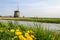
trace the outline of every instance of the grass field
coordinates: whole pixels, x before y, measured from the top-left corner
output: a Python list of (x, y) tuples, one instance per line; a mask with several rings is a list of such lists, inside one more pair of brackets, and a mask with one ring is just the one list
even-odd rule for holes
[(60, 33), (59, 32), (47, 29), (43, 30), (45, 29), (40, 25), (35, 24), (33, 27), (22, 25), (18, 24), (14, 24), (11, 22), (8, 23), (0, 22), (0, 40), (60, 40)]
[(0, 20), (14, 20), (25, 21), (30, 21), (37, 22), (41, 22), (52, 23), (60, 23), (60, 18), (42, 18), (30, 17), (23, 17), (25, 18), (21, 17), (19, 18), (0, 18)]

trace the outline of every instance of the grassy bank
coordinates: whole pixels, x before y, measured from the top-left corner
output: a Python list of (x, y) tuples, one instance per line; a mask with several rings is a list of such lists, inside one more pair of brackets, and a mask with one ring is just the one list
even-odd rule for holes
[(39, 22), (51, 23), (60, 23), (60, 18), (40, 18), (28, 17), (23, 17), (25, 18), (22, 17), (20, 18), (0, 18), (0, 20), (15, 20), (24, 21), (28, 21)]
[(36, 23), (36, 25), (32, 27), (18, 24), (14, 24), (11, 22), (8, 23), (0, 22), (0, 40), (60, 40), (60, 34), (58, 33), (56, 32), (58, 31), (55, 31), (47, 29), (43, 30), (45, 29), (40, 25), (37, 25)]

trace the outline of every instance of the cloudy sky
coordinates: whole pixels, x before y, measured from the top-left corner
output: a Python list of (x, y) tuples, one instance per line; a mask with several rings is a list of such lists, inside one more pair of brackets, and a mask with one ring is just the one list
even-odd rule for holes
[(13, 17), (14, 11), (15, 10), (17, 10), (17, 5), (18, 5), (20, 13), (20, 16), (33, 17), (31, 16), (35, 17), (33, 16), (38, 17), (59, 17), (60, 19), (60, 0), (0, 0), (0, 15), (4, 16), (4, 15), (8, 16), (12, 15)]

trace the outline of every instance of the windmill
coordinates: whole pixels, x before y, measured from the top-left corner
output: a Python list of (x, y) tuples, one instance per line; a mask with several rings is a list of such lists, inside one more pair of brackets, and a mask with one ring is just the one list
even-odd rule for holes
[(19, 17), (19, 13), (20, 13), (18, 5), (17, 6), (17, 10), (14, 11), (14, 17), (17, 18)]

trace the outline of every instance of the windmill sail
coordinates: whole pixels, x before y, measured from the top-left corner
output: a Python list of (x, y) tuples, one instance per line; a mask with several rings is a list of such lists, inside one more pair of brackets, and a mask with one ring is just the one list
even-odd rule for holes
[(14, 17), (19, 17), (19, 13), (20, 13), (18, 5), (17, 6), (17, 10), (14, 11)]

